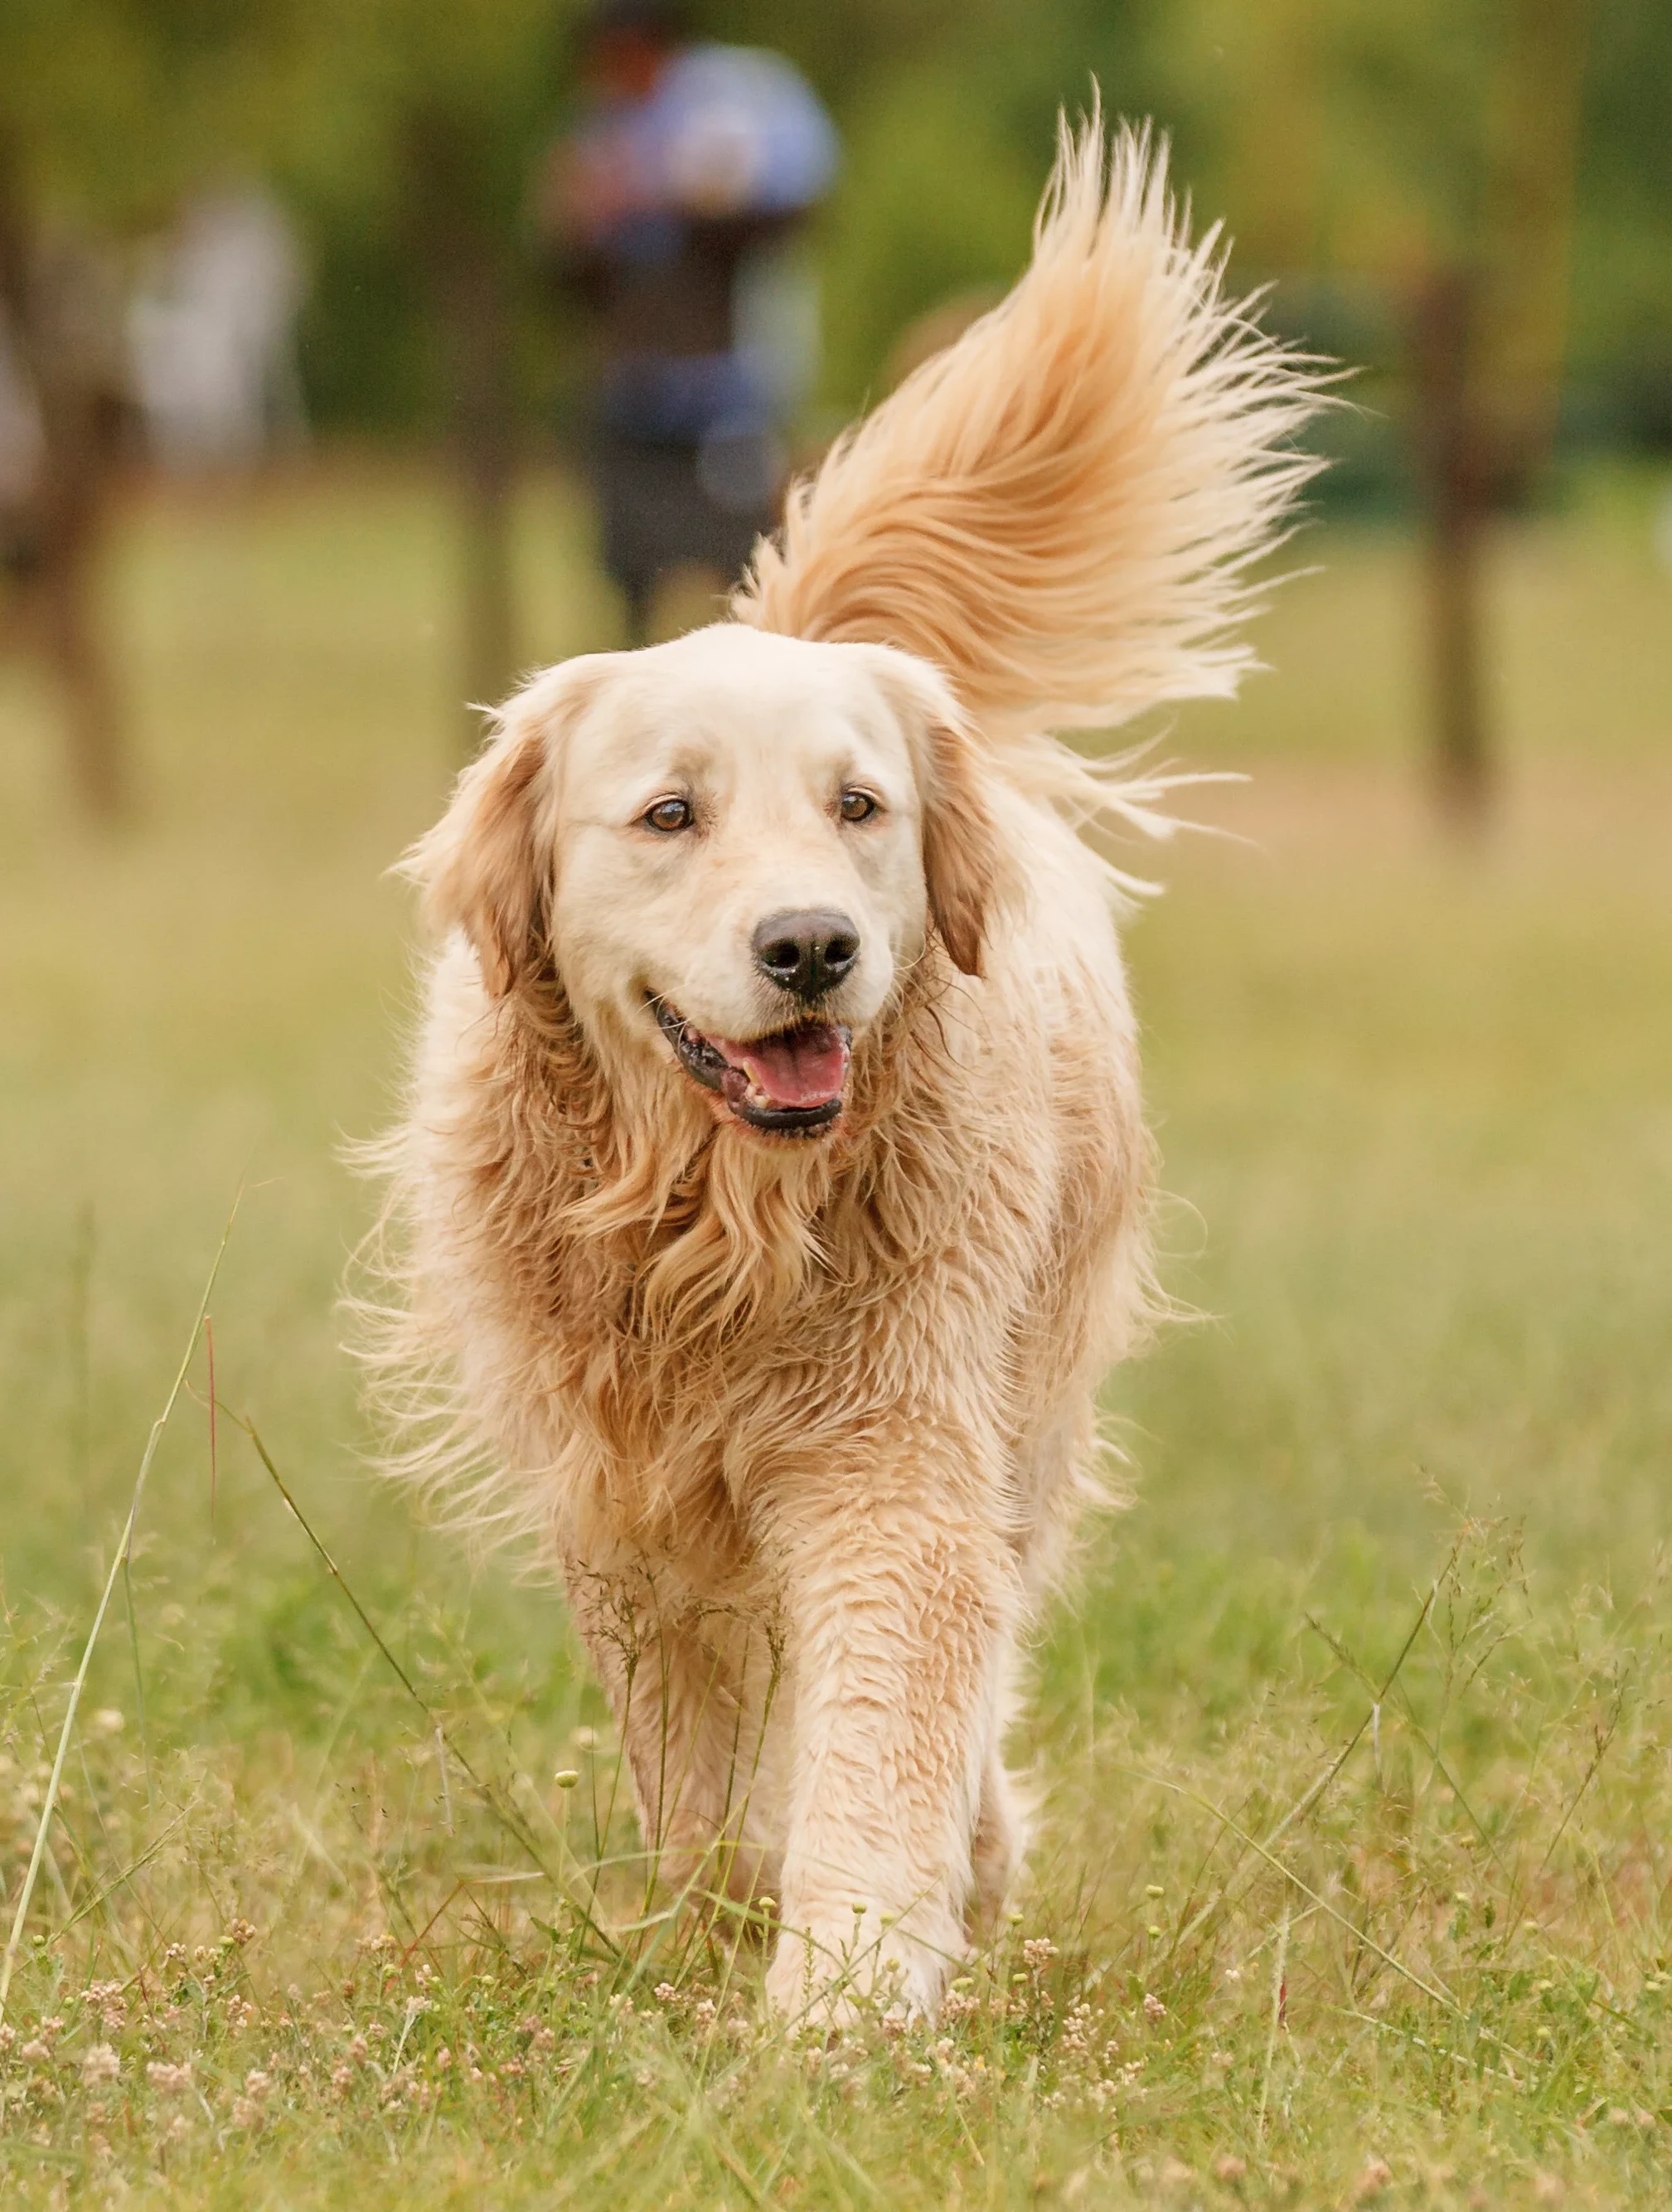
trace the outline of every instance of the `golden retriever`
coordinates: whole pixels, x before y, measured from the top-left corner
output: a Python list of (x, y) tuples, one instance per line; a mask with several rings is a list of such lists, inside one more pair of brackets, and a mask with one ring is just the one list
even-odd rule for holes
[(872, 1990), (922, 2011), (1017, 1869), (1021, 1824), (1001, 1755), (1018, 1649), (1092, 1484), (1097, 1385), (1143, 1331), (1151, 1299), (1138, 1043), (1111, 913), (1128, 880), (1081, 839), (1088, 826), (1164, 827), (1164, 781), (1073, 753), (1055, 732), (1114, 725), (1159, 702), (1235, 688), (1248, 571), (1309, 469), (1292, 436), (1314, 403), (1314, 380), (1224, 298), (1215, 248), (1188, 243), (1152, 149), (1092, 122), (1064, 137), (1028, 269), (1009, 297), (839, 443), (757, 554), (726, 621), (648, 651), (585, 656), (544, 672), (516, 697), (409, 865), (439, 937), (404, 1120), (386, 1143), (397, 1287), (374, 1358), (416, 1431), (402, 1462), (458, 1522), (534, 1539), (567, 1591), (617, 1716), (646, 1840), (674, 1881), (778, 1903), (769, 1997), (787, 2010)]

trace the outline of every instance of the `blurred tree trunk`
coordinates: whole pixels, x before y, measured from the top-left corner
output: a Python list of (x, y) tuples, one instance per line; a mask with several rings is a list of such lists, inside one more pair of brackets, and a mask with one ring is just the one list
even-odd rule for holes
[(1511, 0), (1489, 115), (1480, 249), (1474, 268), (1443, 264), (1425, 276), (1414, 304), (1412, 339), (1416, 453), (1424, 495), (1426, 604), (1436, 794), (1445, 814), (1459, 829), (1479, 830), (1489, 813), (1497, 775), (1482, 672), (1483, 542), (1492, 512), (1524, 502), (1547, 465), (1555, 434), (1567, 319), (1571, 234), (1585, 58), (1594, 0)]
[(459, 533), (463, 708), (460, 732), (472, 742), (479, 726), (472, 708), (499, 702), (518, 672), (511, 532), (517, 449), (514, 374), (514, 242), (478, 211), (483, 199), (472, 165), (472, 134), (455, 119), (432, 109), (410, 118), (407, 147), (414, 241), (434, 298), (442, 349), (448, 454), (453, 477)]
[(22, 639), (46, 661), (62, 692), (71, 779), (82, 810), (94, 820), (112, 821), (125, 812), (130, 797), (125, 720), (100, 606), (99, 572), (119, 451), (121, 422), (120, 310), (94, 254), (64, 240), (50, 246), (37, 235), (22, 169), (11, 148), (0, 141), (0, 305), (23, 385), (34, 408), (40, 435), (38, 474), (14, 523), (17, 629)]
[(82, 808), (94, 821), (114, 822), (130, 811), (131, 799), (123, 703), (100, 607), (99, 569), (103, 533), (90, 529), (72, 546), (46, 563), (40, 586), (41, 635), (46, 654), (58, 679), (64, 698), (70, 773)]
[(1470, 362), (1476, 286), (1469, 271), (1453, 266), (1432, 270), (1423, 280), (1414, 304), (1412, 374), (1415, 404), (1414, 440), (1424, 510), (1424, 578), (1436, 795), (1446, 817), (1461, 829), (1478, 829), (1487, 812), (1493, 782), (1481, 685), (1481, 552), (1487, 505), (1488, 474), (1480, 421), (1474, 406)]

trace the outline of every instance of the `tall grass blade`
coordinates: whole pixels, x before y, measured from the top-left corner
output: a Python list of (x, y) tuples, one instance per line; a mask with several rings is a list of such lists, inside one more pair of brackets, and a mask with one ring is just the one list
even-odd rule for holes
[(228, 1417), (246, 1435), (281, 1497), (331, 1579), (335, 1582), (377, 1650), (438, 1738), (448, 1744), (453, 1759), (482, 1801), (542, 1875), (558, 1889), (613, 1958), (619, 1958), (620, 1948), (601, 1925), (585, 1901), (575, 1897), (571, 1885), (552, 1871), (527, 1826), (504, 1802), (502, 1794), (477, 1772), (464, 1752), (447, 1737), (444, 1724), (397, 1657), (301, 1508), (251, 1419), (228, 1410)]
[(1266, 2132), (1270, 2082), (1279, 2034), (1284, 2024), (1286, 1993), (1286, 1965), (1292, 1911), (1286, 1891), (1277, 1946), (1273, 1966), (1271, 2001), (1256, 2130), (1256, 2139), (1263, 2142)]
[(7, 1999), (33, 1896), (44, 1859), (81, 1698), (95, 1648), (119, 1577), (125, 1572), (142, 1499), (156, 1449), (182, 1390), (236, 1218), (240, 1200), (234, 1198), (177, 1370), (161, 1412), (154, 1421), (140, 1462), (125, 1522), (72, 1685), (29, 1862), (17, 1901), (0, 1972), (0, 2021), (3, 2021)]

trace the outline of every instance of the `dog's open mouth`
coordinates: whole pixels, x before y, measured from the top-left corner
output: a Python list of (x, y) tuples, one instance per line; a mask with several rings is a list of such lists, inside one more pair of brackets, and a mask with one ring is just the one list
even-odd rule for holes
[(696, 1082), (721, 1096), (734, 1116), (756, 1129), (781, 1134), (814, 1134), (832, 1126), (841, 1115), (851, 1049), (851, 1032), (841, 1024), (809, 1021), (763, 1037), (738, 1041), (703, 1034), (666, 1000), (652, 996), (649, 1002), (680, 1063)]

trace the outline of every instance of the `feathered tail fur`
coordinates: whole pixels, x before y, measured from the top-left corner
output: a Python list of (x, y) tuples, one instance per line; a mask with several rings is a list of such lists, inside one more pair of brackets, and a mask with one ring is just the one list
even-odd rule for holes
[(1074, 130), (1063, 122), (1056, 164), (1038, 213), (1031, 263), (1008, 297), (839, 441), (816, 474), (793, 491), (780, 538), (762, 544), (732, 606), (737, 620), (812, 640), (888, 642), (939, 665), (1012, 778), (1083, 822), (1112, 816), (1155, 834), (1171, 827), (1160, 810), (1175, 778), (1138, 770), (1132, 757), (1091, 762), (1054, 740), (1055, 731), (1114, 727), (1163, 702), (1232, 693), (1252, 657), (1235, 630), (1249, 610), (1249, 566), (1274, 544), (1283, 516), (1316, 464), (1292, 442), (1320, 402), (1317, 371), (1258, 328), (1246, 302), (1226, 301), (1218, 230), (1194, 246), (1167, 185), (1164, 149), (1123, 127), (1109, 150), (1097, 113)]

